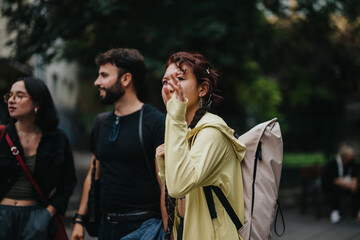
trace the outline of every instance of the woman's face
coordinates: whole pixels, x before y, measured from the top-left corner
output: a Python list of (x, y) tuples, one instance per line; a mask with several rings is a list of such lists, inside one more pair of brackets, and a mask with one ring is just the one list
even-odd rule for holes
[(187, 112), (198, 109), (199, 105), (199, 101), (201, 89), (201, 86), (197, 82), (196, 78), (193, 72), (190, 68), (185, 65), (183, 66), (184, 72), (179, 69), (176, 64), (170, 64), (167, 69), (162, 80), (162, 95), (165, 106), (168, 100), (164, 92), (165, 87), (169, 88), (171, 95), (175, 93), (168, 84), (169, 81), (172, 81), (170, 75), (175, 74), (180, 83), (183, 90), (184, 96), (188, 99), (187, 108)]
[(12, 97), (9, 98), (8, 103), (8, 108), (10, 116), (13, 118), (20, 119), (18, 118), (34, 117), (35, 115), (35, 110), (34, 112), (35, 107), (37, 107), (26, 90), (24, 81), (16, 81), (12, 86), (10, 92), (11, 95), (12, 93)]

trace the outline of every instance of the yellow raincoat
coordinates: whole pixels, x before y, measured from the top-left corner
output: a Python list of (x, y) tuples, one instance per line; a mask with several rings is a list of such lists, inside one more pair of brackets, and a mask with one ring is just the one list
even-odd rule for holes
[[(167, 186), (169, 195), (175, 198), (186, 196), (186, 210), (184, 220), (184, 225), (183, 240), (236, 240), (241, 238), (238, 234), (235, 226), (217, 197), (213, 193), (217, 218), (211, 219), (204, 192), (202, 187), (212, 185), (220, 187), (232, 206), (242, 223), (244, 223), (244, 206), (242, 180), (241, 168), (240, 164), (245, 154), (245, 146), (241, 143), (233, 136), (234, 132), (219, 116), (210, 113), (206, 113), (199, 121), (194, 129), (189, 129), (185, 120), (186, 106), (187, 102), (182, 102), (173, 97), (168, 101), (167, 106), (166, 128), (165, 135), (165, 162), (163, 158), (157, 158), (159, 169), (159, 175), (162, 180)], [(176, 216), (173, 233), (176, 240), (177, 232), (177, 227), (179, 223), (179, 217)]]

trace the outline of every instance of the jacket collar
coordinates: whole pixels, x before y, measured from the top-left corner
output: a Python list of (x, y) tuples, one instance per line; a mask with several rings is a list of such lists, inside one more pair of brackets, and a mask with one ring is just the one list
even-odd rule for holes
[[(15, 121), (12, 119), (6, 126), (6, 130), (10, 137), (15, 147), (16, 146), (19, 150), (21, 155), (24, 156), (24, 152), (20, 142), (19, 136), (18, 136), (15, 125)], [(55, 134), (55, 131), (43, 131), (43, 135), (40, 141), (40, 142)]]
[(245, 152), (246, 146), (237, 139), (234, 136), (234, 130), (230, 128), (222, 118), (214, 114), (207, 112), (199, 121), (193, 129), (188, 129), (187, 139), (193, 144), (192, 142), (195, 138), (193, 137), (196, 136), (200, 130), (209, 127), (215, 128), (217, 129), (225, 135), (230, 141), (234, 149), (237, 156), (240, 161), (243, 159)]

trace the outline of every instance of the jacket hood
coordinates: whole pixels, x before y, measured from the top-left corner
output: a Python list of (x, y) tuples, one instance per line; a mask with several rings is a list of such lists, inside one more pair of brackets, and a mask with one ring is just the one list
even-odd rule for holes
[(188, 141), (194, 136), (196, 136), (199, 131), (204, 128), (208, 127), (212, 127), (217, 129), (223, 133), (230, 141), (237, 156), (237, 158), (240, 162), (243, 159), (246, 151), (246, 146), (233, 136), (235, 131), (228, 126), (222, 118), (214, 114), (207, 112), (200, 120), (193, 129), (189, 130), (187, 137)]

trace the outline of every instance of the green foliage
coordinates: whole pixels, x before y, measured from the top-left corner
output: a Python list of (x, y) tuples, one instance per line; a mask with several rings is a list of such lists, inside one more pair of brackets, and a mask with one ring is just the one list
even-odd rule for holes
[[(123, 47), (137, 48), (143, 53), (148, 68), (147, 97), (160, 106), (160, 80), (164, 71), (163, 67), (169, 55), (177, 51), (195, 51), (204, 54), (222, 74), (219, 84), (226, 98), (226, 106), (221, 110), (225, 115), (236, 114), (243, 119), (254, 118), (256, 122), (276, 116), (282, 121), (286, 121), (284, 130), (290, 142), (295, 142), (304, 131), (297, 130), (297, 124), (288, 121), (304, 116), (316, 116), (317, 125), (306, 126), (308, 132), (318, 132), (322, 122), (330, 116), (338, 116), (344, 109), (343, 101), (350, 96), (359, 96), (360, 90), (360, 26), (358, 18), (360, 11), (360, 0), (343, 1), (337, 0), (302, 0), (292, 1), (270, 0), (242, 1), (225, 0), (193, 1), (156, 0), (152, 1), (142, 0), (135, 1), (125, 0), (41, 0), (35, 1), (7, 0), (9, 7), (4, 10), (4, 14), (9, 18), (8, 30), (19, 33), (8, 43), (15, 48), (14, 59), (24, 63), (35, 53), (40, 53), (49, 61), (55, 57), (78, 61), (82, 67), (82, 80), (96, 77), (94, 58), (98, 53), (112, 48)], [(309, 146), (314, 146), (313, 142), (320, 142), (323, 136), (315, 135)], [(339, 25), (342, 20), (347, 24)]]
[[(283, 167), (293, 167), (314, 166), (323, 166), (333, 159), (335, 159), (335, 155), (334, 154), (328, 157), (325, 157), (324, 153), (318, 152), (298, 152), (296, 153), (284, 153), (283, 160)], [(355, 163), (358, 164), (360, 163), (360, 158), (355, 158)]]
[(282, 98), (281, 92), (277, 82), (274, 79), (268, 78), (259, 74), (259, 65), (253, 61), (249, 61), (245, 63), (244, 68), (251, 72), (251, 79), (243, 82), (238, 82), (237, 87), (237, 95), (239, 104), (245, 106), (246, 112), (249, 117), (254, 117), (260, 121), (264, 121), (276, 117), (280, 117), (277, 107), (281, 104)]
[(288, 153), (284, 154), (283, 161), (283, 166), (286, 167), (291, 167), (310, 166), (318, 165), (321, 166), (327, 164), (324, 154), (320, 152), (313, 152), (311, 153)]

